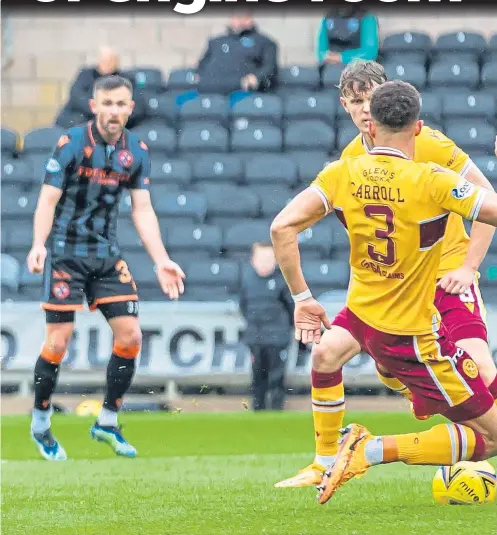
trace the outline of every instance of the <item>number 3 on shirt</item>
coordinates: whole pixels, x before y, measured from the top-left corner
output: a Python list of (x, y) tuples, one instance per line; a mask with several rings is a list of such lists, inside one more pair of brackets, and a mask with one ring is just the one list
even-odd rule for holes
[(371, 218), (377, 216), (384, 216), (387, 228), (388, 229), (380, 229), (378, 227), (375, 231), (376, 238), (380, 240), (386, 240), (386, 254), (378, 252), (373, 244), (369, 243), (368, 246), (368, 254), (374, 261), (387, 266), (391, 266), (395, 264), (396, 260), (396, 253), (395, 242), (390, 236), (395, 231), (394, 218), (394, 212), (388, 205), (378, 205), (364, 205), (364, 211), (367, 217)]

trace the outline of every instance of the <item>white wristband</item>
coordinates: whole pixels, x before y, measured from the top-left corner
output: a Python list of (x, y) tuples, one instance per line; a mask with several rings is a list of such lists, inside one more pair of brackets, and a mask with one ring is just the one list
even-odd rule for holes
[(309, 289), (296, 295), (292, 295), (292, 298), (294, 302), (299, 302), (305, 300), (309, 298), (312, 298), (312, 294), (310, 290)]

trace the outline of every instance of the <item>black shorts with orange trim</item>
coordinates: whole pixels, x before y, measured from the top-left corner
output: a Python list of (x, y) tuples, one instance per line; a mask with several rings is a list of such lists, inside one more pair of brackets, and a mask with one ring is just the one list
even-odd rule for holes
[(43, 310), (62, 311), (74, 311), (83, 309), (85, 297), (90, 310), (96, 310), (100, 304), (119, 302), (138, 301), (138, 297), (136, 285), (125, 261), (119, 257), (101, 259), (89, 257), (64, 257), (52, 256), (48, 254), (44, 274), (44, 297), (42, 305)]

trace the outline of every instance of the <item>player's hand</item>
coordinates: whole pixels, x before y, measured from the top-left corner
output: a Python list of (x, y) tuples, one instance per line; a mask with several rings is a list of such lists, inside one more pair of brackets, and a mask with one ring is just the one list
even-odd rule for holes
[(36, 273), (41, 274), (44, 270), (44, 266), (47, 254), (46, 246), (33, 246), (30, 251), (27, 258), (27, 264), (28, 268), (31, 273)]
[(321, 337), (321, 325), (323, 324), (326, 329), (331, 329), (331, 323), (327, 316), (324, 308), (312, 297), (303, 301), (297, 302), (295, 305), (294, 317), (295, 329), (295, 339), (305, 344), (314, 342), (319, 345)]
[(184, 285), (183, 280), (186, 276), (180, 266), (171, 260), (167, 260), (162, 263), (156, 265), (157, 275), (159, 282), (164, 293), (169, 296), (170, 299), (177, 300), (180, 295), (184, 293)]
[(457, 295), (458, 294), (462, 294), (468, 290), (474, 282), (475, 276), (475, 271), (470, 268), (464, 266), (447, 274), (439, 281), (438, 286), (443, 289), (448, 293)]

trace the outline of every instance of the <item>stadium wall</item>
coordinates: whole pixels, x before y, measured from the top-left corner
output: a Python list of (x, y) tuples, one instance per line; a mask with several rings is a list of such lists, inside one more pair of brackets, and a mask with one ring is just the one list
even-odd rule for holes
[[(126, 16), (72, 17), (64, 16), (36, 17), (16, 14), (11, 16), (12, 47), (12, 60), (2, 74), (2, 126), (24, 133), (33, 128), (52, 124), (57, 111), (66, 101), (71, 81), (82, 65), (94, 63), (98, 45), (106, 44), (115, 46), (121, 52), (123, 69), (139, 64), (160, 67), (166, 75), (170, 69), (195, 65), (209, 37), (220, 32), (225, 28), (227, 15), (165, 16), (158, 20), (157, 16)], [(315, 63), (314, 45), (319, 16), (318, 11), (308, 15), (302, 13), (279, 16), (260, 15), (257, 19), (261, 30), (274, 38), (280, 44), (280, 61), (282, 65)], [(433, 37), (440, 33), (460, 30), (481, 32), (488, 35), (497, 28), (497, 13), (477, 14), (469, 12), (464, 18), (459, 10), (455, 16), (448, 16), (446, 11), (432, 10), (429, 16), (383, 14), (379, 16), (381, 34), (416, 30), (429, 32)], [(464, 19), (464, 28), (460, 27)]]

